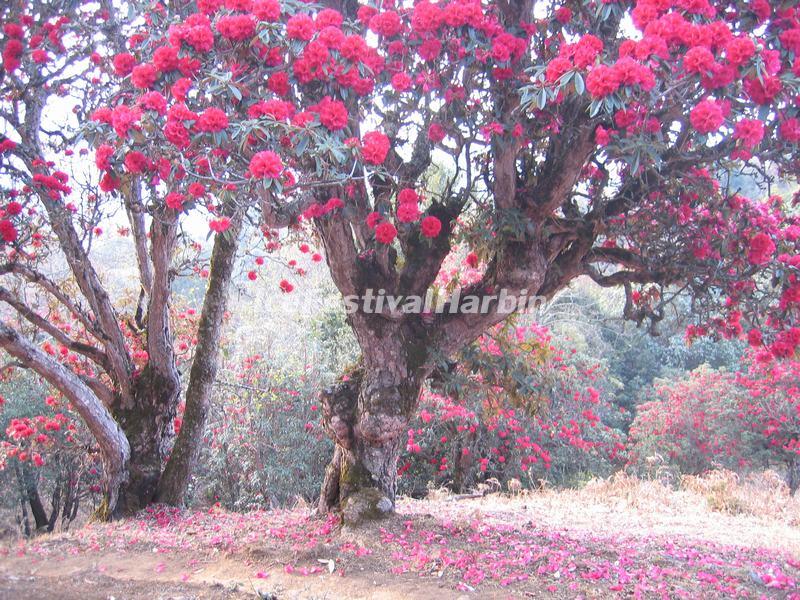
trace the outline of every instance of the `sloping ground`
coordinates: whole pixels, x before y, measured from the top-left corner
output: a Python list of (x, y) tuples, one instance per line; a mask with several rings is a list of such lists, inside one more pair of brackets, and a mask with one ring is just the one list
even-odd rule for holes
[[(615, 493), (591, 491), (538, 493), (514, 498), (495, 496), (460, 500), (444, 497), (424, 501), (402, 500), (398, 517), (371, 530), (341, 531), (335, 519), (314, 519), (304, 509), (238, 514), (215, 510), (180, 513), (171, 509), (153, 508), (137, 519), (106, 525), (91, 525), (68, 534), (56, 534), (3, 547), (0, 562), (0, 598), (241, 598), (316, 599), (485, 598), (668, 597), (673, 598), (800, 597), (800, 529), (785, 516), (727, 515), (712, 511), (701, 494), (671, 493), (662, 487)], [(659, 493), (663, 498), (648, 500), (646, 495)]]

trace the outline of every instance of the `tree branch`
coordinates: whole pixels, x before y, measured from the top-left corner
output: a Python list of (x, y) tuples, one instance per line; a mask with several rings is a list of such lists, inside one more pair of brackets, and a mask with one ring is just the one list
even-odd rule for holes
[(61, 345), (89, 359), (106, 371), (109, 367), (107, 357), (103, 352), (91, 345), (74, 340), (68, 336), (50, 321), (41, 316), (28, 306), (19, 300), (6, 288), (0, 286), (0, 301), (5, 302), (30, 323), (49, 334)]
[(83, 325), (86, 330), (100, 341), (102, 340), (102, 335), (95, 321), (93, 321), (87, 313), (77, 305), (65, 294), (60, 286), (48, 278), (43, 274), (31, 268), (20, 263), (8, 263), (0, 266), (0, 275), (9, 273), (13, 273), (19, 275), (31, 283), (37, 285), (49, 293), (57, 300)]

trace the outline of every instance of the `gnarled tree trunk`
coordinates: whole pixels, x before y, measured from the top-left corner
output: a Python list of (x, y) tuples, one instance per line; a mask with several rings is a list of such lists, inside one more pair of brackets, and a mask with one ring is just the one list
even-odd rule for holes
[(133, 400), (126, 402), (119, 402), (113, 413), (130, 444), (130, 458), (128, 466), (128, 480), (121, 487), (119, 501), (111, 516), (116, 517), (133, 514), (155, 500), (159, 483), (174, 434), (173, 424), (176, 414), (180, 390), (178, 379), (164, 378), (148, 365), (135, 381)]
[(113, 516), (132, 514), (155, 500), (159, 483), (174, 434), (174, 422), (180, 397), (180, 376), (176, 366), (169, 312), (171, 292), (171, 262), (176, 243), (178, 218), (174, 211), (163, 208), (154, 215), (150, 232), (152, 269), (147, 310), (146, 347), (149, 360), (142, 371), (131, 376), (131, 395), (117, 398), (113, 411), (130, 444), (129, 478), (121, 490), (120, 499)]
[(337, 444), (332, 461), (327, 467), (319, 507), (320, 512), (340, 510), (345, 523), (349, 525), (357, 525), (363, 522), (378, 519), (389, 515), (395, 510), (397, 465), (401, 450), (402, 436), (395, 436), (381, 444), (370, 443), (362, 439), (356, 439), (354, 445), (349, 449)]
[(397, 465), (409, 424), (417, 405), (422, 379), (414, 369), (402, 341), (402, 332), (390, 330), (361, 338), (361, 346), (364, 353), (362, 362), (334, 386), (321, 394), (323, 426), (336, 444), (333, 458), (326, 470), (319, 502), (319, 512), (340, 510), (346, 524), (354, 525), (386, 516), (394, 512), (397, 486)]

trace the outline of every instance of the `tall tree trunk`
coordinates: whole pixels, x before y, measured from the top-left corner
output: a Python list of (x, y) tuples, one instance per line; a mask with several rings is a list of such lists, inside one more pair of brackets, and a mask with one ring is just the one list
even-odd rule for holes
[(114, 413), (129, 442), (131, 450), (128, 480), (122, 491), (115, 515), (133, 514), (155, 500), (162, 472), (174, 435), (174, 422), (180, 397), (181, 382), (175, 359), (169, 309), (170, 304), (172, 272), (171, 265), (178, 233), (178, 217), (176, 211), (163, 207), (153, 215), (150, 231), (152, 270), (148, 275), (151, 279), (146, 321), (146, 347), (149, 360), (140, 373), (134, 375), (131, 380), (132, 395), (119, 397), (114, 407)]
[(34, 519), (34, 530), (38, 532), (47, 531), (48, 519), (38, 491), (38, 487), (35, 475), (26, 463), (15, 463), (15, 470), (21, 496), (21, 505), (25, 524), (26, 538), (31, 534), (28, 524), (27, 512), (25, 508), (26, 503), (30, 506), (31, 512)]
[(186, 394), (186, 404), (180, 429), (160, 483), (158, 493), (158, 501), (177, 506), (184, 505), (192, 471), (197, 461), (211, 398), (212, 387), (216, 377), (218, 363), (219, 345), (224, 315), (226, 310), (229, 284), (232, 277), (244, 213), (238, 212), (233, 214), (230, 228), (223, 234), (217, 235), (212, 253), (208, 283), (200, 318), (195, 352)]
[(15, 462), (14, 466), (17, 483), (21, 515), (17, 518), (23, 532), (23, 535), (28, 539), (31, 535), (30, 524), (28, 517), (27, 506), (27, 491), (19, 463)]
[(64, 489), (68, 486), (68, 482), (64, 478), (64, 472), (62, 468), (60, 475), (55, 484), (51, 498), (51, 512), (47, 526), (47, 531), (52, 532), (55, 528), (56, 523), (61, 510), (61, 501), (64, 494)]

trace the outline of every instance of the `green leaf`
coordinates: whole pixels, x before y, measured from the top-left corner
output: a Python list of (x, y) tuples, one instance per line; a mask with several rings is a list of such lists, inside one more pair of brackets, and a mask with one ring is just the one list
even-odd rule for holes
[(540, 110), (544, 109), (547, 103), (547, 92), (546, 88), (542, 88), (539, 93), (537, 99), (537, 105)]
[(640, 163), (640, 152), (637, 151), (634, 155), (633, 160), (631, 165), (631, 169), (632, 175), (635, 175), (638, 171)]
[(308, 147), (310, 138), (304, 135), (299, 137), (299, 139), (295, 145), (294, 150), (295, 155), (299, 156), (305, 152)]
[(331, 153), (334, 159), (338, 164), (342, 164), (346, 159), (346, 155), (337, 147), (333, 146), (331, 149)]
[(581, 73), (575, 72), (574, 83), (576, 93), (580, 95), (585, 91), (585, 83)]

